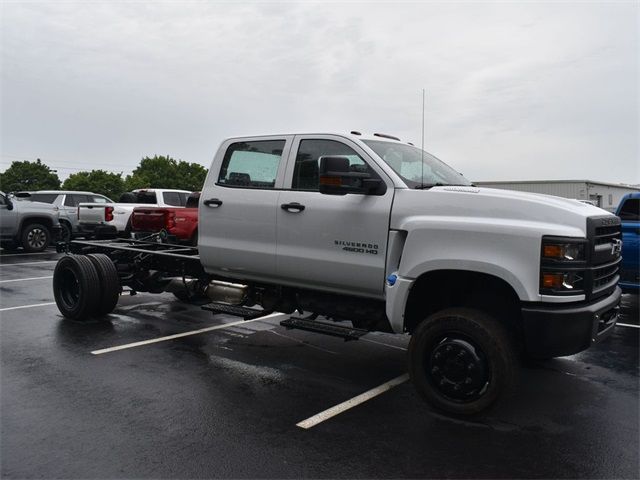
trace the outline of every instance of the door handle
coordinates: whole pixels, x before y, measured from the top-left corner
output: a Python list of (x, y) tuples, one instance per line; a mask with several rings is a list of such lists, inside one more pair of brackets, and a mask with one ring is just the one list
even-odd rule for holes
[(217, 207), (221, 206), (223, 202), (220, 200), (216, 198), (212, 198), (214, 199), (208, 199), (203, 202), (205, 206), (212, 206)]
[(281, 207), (284, 210), (288, 211), (292, 213), (298, 213), (304, 210), (305, 210), (305, 206), (297, 202), (294, 202), (290, 203), (282, 204)]

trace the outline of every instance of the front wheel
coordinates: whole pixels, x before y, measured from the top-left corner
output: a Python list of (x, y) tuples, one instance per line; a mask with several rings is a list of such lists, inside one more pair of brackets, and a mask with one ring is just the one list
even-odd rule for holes
[(419, 393), (433, 406), (448, 413), (459, 415), (471, 415), (479, 413), (490, 407), (495, 401), (513, 388), (518, 367), (517, 358), (511, 339), (503, 325), (490, 316), (480, 311), (467, 308), (449, 308), (431, 315), (420, 324), (413, 333), (409, 346), (409, 371), (411, 378)]
[(23, 229), (21, 241), (23, 247), (25, 251), (30, 253), (43, 251), (50, 245), (51, 235), (49, 229), (43, 225), (34, 223), (28, 225)]

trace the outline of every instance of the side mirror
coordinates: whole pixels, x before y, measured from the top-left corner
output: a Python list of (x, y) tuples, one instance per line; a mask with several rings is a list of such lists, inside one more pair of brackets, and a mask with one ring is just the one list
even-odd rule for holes
[(351, 171), (349, 159), (343, 156), (320, 156), (319, 179), (319, 190), (321, 194), (343, 195), (348, 193), (367, 194), (376, 193), (383, 184), (381, 180), (376, 178), (372, 178), (369, 173), (363, 172)]
[(6, 200), (6, 204), (7, 210), (13, 210), (14, 206), (12, 200), (7, 197), (4, 199)]

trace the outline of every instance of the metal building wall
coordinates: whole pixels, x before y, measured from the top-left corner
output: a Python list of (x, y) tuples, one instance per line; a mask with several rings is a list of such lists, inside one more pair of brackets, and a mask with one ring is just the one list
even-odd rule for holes
[[(586, 183), (582, 182), (561, 183), (551, 182), (533, 182), (529, 183), (507, 182), (475, 182), (477, 185), (485, 187), (544, 194), (576, 199), (585, 198), (586, 190)], [(580, 196), (581, 191), (583, 196)]]
[(620, 200), (625, 194), (640, 191), (640, 188), (610, 185), (593, 182), (561, 182), (548, 181), (544, 182), (475, 182), (476, 185), (485, 187), (544, 194), (557, 196), (566, 198), (590, 200), (598, 202), (600, 207), (609, 211), (614, 212), (619, 204)]

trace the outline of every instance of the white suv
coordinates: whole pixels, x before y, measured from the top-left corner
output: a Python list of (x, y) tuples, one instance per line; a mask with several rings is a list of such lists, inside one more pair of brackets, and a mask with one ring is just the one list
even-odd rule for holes
[(59, 208), (61, 231), (61, 240), (67, 241), (74, 237), (81, 237), (87, 234), (78, 221), (77, 208), (79, 203), (110, 203), (113, 201), (105, 196), (91, 192), (81, 191), (64, 191), (42, 190), (43, 191), (23, 192), (18, 193), (15, 195), (25, 200), (51, 204)]

